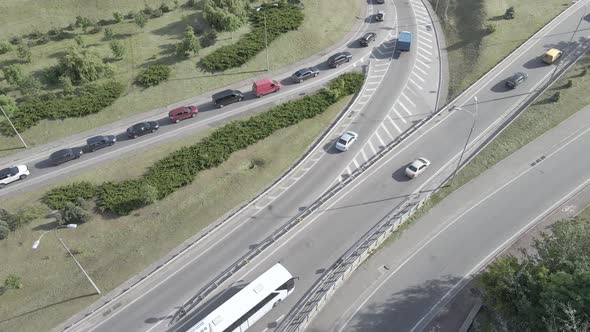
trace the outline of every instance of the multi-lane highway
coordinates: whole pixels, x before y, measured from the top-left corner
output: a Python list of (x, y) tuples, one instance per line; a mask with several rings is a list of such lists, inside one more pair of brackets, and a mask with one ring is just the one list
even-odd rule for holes
[(440, 305), (455, 293), (469, 277), (524, 231), (574, 194), (590, 184), (590, 170), (587, 166), (587, 147), (590, 142), (590, 107), (573, 116), (560, 125), (496, 165), (481, 176), (462, 187), (433, 209), (413, 227), (405, 231), (401, 237), (373, 258), (354, 275), (331, 300), (326, 309), (319, 314), (308, 330), (318, 332), (364, 331), (385, 332), (394, 331), (421, 331), (436, 313)]
[[(133, 289), (75, 325), (69, 330), (92, 331), (135, 330), (165, 330), (171, 314), (210, 280), (235, 260), (315, 200), (317, 196), (342, 175), (353, 170), (351, 165), (358, 165), (381, 149), (383, 144), (391, 142), (419, 116), (424, 117), (418, 112), (431, 112), (436, 105), (439, 77), (438, 45), (430, 23), (417, 26), (414, 22), (414, 10), (421, 11), (423, 19), (429, 18), (419, 2), (394, 7), (392, 3), (377, 6), (388, 13), (387, 19), (382, 23), (374, 23), (373, 14), (377, 12), (376, 6), (368, 5), (366, 15), (368, 19), (366, 29), (377, 32), (378, 40), (370, 49), (365, 60), (370, 61), (365, 87), (348, 113), (316, 147), (299, 166), (264, 195), (226, 222), (213, 233), (197, 243), (193, 248)], [(394, 39), (399, 28), (414, 32), (421, 44), (415, 44), (415, 52), (396, 54), (394, 50)], [(358, 143), (348, 153), (336, 153), (332, 146), (335, 140), (343, 131), (352, 129), (361, 135)], [(357, 42), (351, 42), (348, 48), (357, 49)], [(422, 58), (419, 67), (415, 58), (420, 54)], [(349, 244), (355, 239), (351, 238), (345, 243)], [(378, 91), (388, 91), (384, 95)]]

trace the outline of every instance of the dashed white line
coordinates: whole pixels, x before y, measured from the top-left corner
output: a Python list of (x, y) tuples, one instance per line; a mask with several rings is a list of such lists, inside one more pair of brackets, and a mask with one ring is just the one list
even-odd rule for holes
[(423, 88), (410, 78), (409, 77), (409, 81), (413, 84), (418, 88), (421, 90), (423, 90)]
[(382, 75), (373, 75), (372, 78), (378, 78), (386, 76), (384, 74)]
[(399, 101), (398, 102), (398, 103), (408, 115), (412, 115), (412, 114), (404, 104)]
[(383, 62), (377, 62), (373, 65), (377, 67), (380, 66), (387, 66), (391, 63), (389, 61), (385, 61)]
[(421, 60), (417, 58), (416, 57), (416, 61), (420, 63), (421, 65), (426, 67), (429, 68), (430, 68), (430, 66)]
[(364, 149), (360, 149), (362, 150), (360, 151), (364, 159), (364, 161), (367, 161), (368, 159), (364, 151)]
[(428, 57), (424, 55), (419, 52), (417, 52), (418, 56), (420, 56), (427, 60), (430, 60), (430, 58), (428, 58)]
[(370, 140), (367, 142), (369, 147), (370, 147), (373, 152), (374, 155), (375, 153), (376, 155), (377, 151), (373, 146), (371, 140)]
[(396, 108), (393, 108), (392, 111), (396, 114), (398, 119), (400, 119), (403, 123), (407, 123), (407, 122), (402, 115), (398, 112)]
[(380, 127), (384, 130), (389, 137), (390, 140), (393, 140), (395, 137), (390, 133), (386, 127), (382, 121)]
[(357, 161), (355, 160), (357, 159), (353, 159), (352, 161), (354, 164), (357, 170), (359, 167), (359, 165)]
[(386, 145), (382, 138), (380, 136), (378, 132), (379, 131), (375, 131), (375, 135), (381, 144), (382, 147), (385, 147)]
[[(418, 50), (422, 51), (430, 55), (431, 55), (433, 54), (429, 51), (425, 49), (419, 45), (418, 48)], [(420, 52), (417, 53), (420, 54)]]
[(377, 82), (367, 82), (366, 85), (376, 84), (380, 84), (382, 82), (379, 81)]
[(347, 166), (345, 170), (344, 174), (351, 174), (351, 171), (349, 167)]
[(419, 36), (419, 40), (420, 39), (426, 40), (428, 43), (432, 43), (432, 40), (423, 36), (420, 34)]
[(428, 75), (426, 72), (419, 67), (417, 66), (413, 67), (418, 70), (424, 74), (424, 75)]
[[(384, 68), (386, 69), (373, 70), (373, 73), (383, 72), (388, 70), (388, 68)], [(371, 78), (374, 76), (369, 77)]]
[(411, 88), (410, 86), (406, 86), (406, 89), (403, 90), (408, 90), (410, 92), (414, 95), (418, 97), (420, 97), (418, 93)]
[(412, 74), (421, 81), (424, 82), (425, 82), (425, 79), (424, 79), (418, 75), (415, 71), (412, 71)]
[(418, 43), (432, 49), (433, 47), (433, 46), (427, 43), (423, 42), (419, 39), (418, 38)]
[(387, 118), (390, 122), (396, 129), (400, 134), (402, 131), (395, 123), (388, 114), (387, 116), (386, 114), (386, 120)]
[(365, 91), (369, 92), (370, 91), (374, 91), (377, 89), (375, 88), (366, 88)]
[(411, 104), (412, 104), (413, 107), (416, 107), (416, 105), (402, 90), (401, 95), (402, 96)]

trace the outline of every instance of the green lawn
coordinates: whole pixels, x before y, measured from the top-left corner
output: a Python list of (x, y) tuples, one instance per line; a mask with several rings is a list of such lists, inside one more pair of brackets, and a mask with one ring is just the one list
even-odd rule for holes
[[(109, 123), (128, 116), (160, 107), (188, 98), (261, 74), (266, 67), (265, 52), (261, 53), (242, 67), (213, 75), (197, 69), (195, 65), (200, 56), (206, 55), (218, 47), (232, 42), (231, 35), (227, 33), (219, 34), (219, 40), (214, 46), (202, 49), (199, 56), (180, 61), (173, 53), (170, 47), (177, 43), (187, 22), (204, 24), (200, 11), (185, 8), (176, 10), (159, 18), (149, 20), (143, 31), (129, 21), (109, 26), (115, 34), (121, 36), (127, 48), (127, 55), (125, 59), (113, 62), (117, 68), (117, 78), (128, 84), (128, 92), (110, 107), (96, 114), (81, 118), (74, 118), (61, 121), (42, 121), (36, 126), (22, 133), (25, 140), (31, 146), (40, 144)], [(305, 19), (299, 30), (283, 35), (269, 45), (271, 71), (308, 57), (341, 40), (351, 29), (361, 3), (355, 0), (303, 0)], [(46, 25), (51, 16), (40, 15), (39, 20), (34, 15), (40, 12), (46, 13), (61, 12), (60, 20), (56, 18), (56, 27), (75, 21), (75, 15), (93, 16), (110, 19), (115, 9), (125, 13), (130, 9), (140, 10), (144, 5), (144, 1), (105, 1), (87, 9), (81, 0), (54, 1), (42, 0), (19, 1), (7, 0), (12, 6), (9, 12), (0, 10), (0, 31), (26, 31), (25, 26), (20, 29), (10, 27), (18, 18), (34, 20)], [(56, 63), (67, 47), (76, 43), (71, 39), (32, 47), (33, 61), (25, 70), (38, 76), (43, 69)], [(171, 78), (160, 86), (144, 89), (133, 84), (138, 71), (147, 63), (157, 62), (170, 63), (173, 67)], [(107, 42), (103, 38), (105, 34), (101, 32), (95, 35), (83, 35), (85, 42), (106, 58), (112, 54)], [(21, 145), (18, 138), (0, 136), (0, 157), (16, 152)], [(15, 55), (11, 52), (0, 56), (0, 66), (16, 62)], [(244, 27), (233, 35), (234, 41), (249, 30)], [(0, 88), (7, 88), (7, 83), (2, 78)], [(148, 1), (149, 4), (161, 3)]]
[[(264, 188), (296, 160), (319, 134), (332, 122), (337, 114), (351, 100), (347, 97), (331, 107), (324, 114), (279, 131), (261, 142), (232, 155), (230, 159), (217, 168), (199, 173), (194, 182), (162, 200), (131, 215), (114, 219), (94, 215), (91, 221), (74, 230), (61, 230), (60, 234), (71, 249), (80, 252), (76, 256), (102, 290), (106, 293), (143, 269), (204, 227)], [(44, 229), (54, 225), (49, 218), (34, 222), (23, 229), (9, 235), (7, 240), (0, 241), (0, 255), (3, 267), (0, 271), (0, 280), (4, 280), (8, 273), (15, 273), (23, 278), (24, 289), (8, 291), (0, 297), (0, 331), (42, 331), (58, 324), (97, 299), (96, 295), (84, 296), (93, 292), (91, 286), (76, 267), (52, 234), (45, 235), (39, 249), (34, 252), (30, 247)], [(59, 185), (81, 180), (99, 183), (110, 180), (119, 180), (140, 175), (152, 162), (181, 147), (181, 142), (160, 145), (145, 151), (138, 151), (120, 160), (110, 162), (99, 169), (87, 171)], [(17, 195), (2, 201), (0, 207), (14, 210), (24, 205), (37, 204), (40, 197), (53, 186), (49, 186), (36, 192)], [(208, 133), (188, 137), (182, 143), (187, 145), (193, 144)], [(289, 142), (290, 149), (284, 149), (285, 142)]]
[[(556, 0), (535, 1), (497, 0), (487, 1), (479, 0), (430, 0), (433, 7), (437, 7), (437, 12), (442, 24), (448, 53), (449, 77), (448, 101), (452, 99), (473, 83), (543, 26), (567, 7), (572, 1)], [(509, 6), (514, 6), (516, 17), (512, 20), (504, 20), (500, 18)], [(484, 32), (486, 24), (494, 24), (497, 30), (489, 35)], [(449, 5), (445, 15), (447, 1)]]

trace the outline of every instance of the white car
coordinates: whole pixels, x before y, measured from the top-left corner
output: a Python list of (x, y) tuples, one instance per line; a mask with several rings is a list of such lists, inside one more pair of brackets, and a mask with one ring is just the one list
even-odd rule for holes
[(24, 179), (30, 174), (30, 172), (26, 165), (17, 165), (19, 166), (14, 166), (2, 169), (0, 169), (0, 188), (2, 188), (8, 184), (15, 181), (19, 180)]
[(338, 140), (335, 146), (337, 150), (343, 151), (347, 151), (352, 144), (358, 139), (358, 135), (357, 133), (352, 131), (348, 131), (341, 135), (341, 136)]
[(405, 171), (406, 175), (410, 178), (414, 178), (424, 172), (429, 165), (430, 165), (430, 161), (425, 158), (421, 157), (413, 162), (407, 167)]

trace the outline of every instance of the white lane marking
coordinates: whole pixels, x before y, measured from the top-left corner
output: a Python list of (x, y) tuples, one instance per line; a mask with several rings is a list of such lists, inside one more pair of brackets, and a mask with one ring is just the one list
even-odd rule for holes
[(417, 78), (422, 82), (425, 82), (425, 79), (424, 79), (418, 75), (415, 71), (411, 71), (413, 72), (411, 74), (415, 76)]
[(392, 108), (393, 112), (397, 115), (397, 119), (400, 119), (403, 123), (407, 123), (407, 122), (404, 118), (397, 110), (398, 109)]
[(382, 147), (385, 147), (386, 145), (382, 138), (380, 136), (378, 132), (379, 131), (375, 131), (375, 135), (378, 140), (381, 144)]
[(366, 85), (379, 84), (382, 82), (378, 81), (376, 82), (367, 82)]
[(433, 47), (433, 46), (427, 43), (423, 42), (419, 39), (418, 38), (418, 43), (423, 45), (427, 47), (432, 49)]
[(416, 107), (416, 105), (402, 90), (401, 95), (401, 96), (405, 98), (409, 103), (413, 105), (413, 107)]
[(384, 122), (381, 122), (380, 127), (385, 131), (388, 136), (390, 140), (394, 140), (395, 138), (388, 130), (384, 124)]
[[(409, 256), (386, 278), (381, 282), (357, 308), (354, 312), (345, 322), (339, 331), (340, 332), (343, 330), (350, 321), (369, 300), (383, 285), (412, 259), (441, 234), (454, 224), (465, 215), (480, 205), (494, 195), (521, 177), (535, 168), (536, 167), (530, 167), (495, 190), (471, 206), (437, 232), (421, 245)], [(575, 137), (577, 138), (561, 146), (546, 157), (548, 158), (567, 146), (584, 133), (590, 130), (588, 127), (585, 131)], [(590, 182), (589, 178), (586, 182)], [(413, 330), (417, 326), (414, 326)]]
[(390, 62), (388, 61), (384, 61), (381, 63), (376, 63), (373, 65), (377, 67), (382, 66), (389, 66), (390, 64)]
[(374, 91), (377, 89), (375, 88), (369, 88), (365, 89), (365, 91), (370, 92), (370, 91)]
[(426, 27), (422, 27), (424, 28), (424, 31), (420, 31), (421, 34), (423, 34), (427, 35), (432, 38), (434, 36), (430, 33), (426, 31), (428, 31)]
[(415, 86), (421, 90), (423, 90), (423, 88), (417, 84), (417, 83), (410, 78), (409, 81), (415, 85)]
[(407, 86), (406, 89), (403, 90), (406, 90), (412, 93), (414, 96), (421, 97), (420, 95), (409, 86)]
[(430, 68), (430, 66), (421, 60), (417, 58), (414, 59), (423, 66), (426, 66), (424, 67)]
[(408, 115), (412, 115), (412, 114), (404, 104), (399, 101), (398, 102), (398, 103)]
[(419, 40), (425, 40), (429, 43), (432, 44), (432, 40), (428, 38), (427, 38), (421, 34), (419, 34)]
[(352, 162), (354, 163), (355, 167), (355, 169), (358, 169), (359, 167), (359, 165), (357, 161), (355, 160), (357, 159), (353, 159)]
[(372, 75), (372, 78), (382, 78), (386, 75), (382, 74), (384, 75)]
[(425, 75), (428, 75), (427, 72), (422, 69), (418, 66), (414, 66), (414, 69), (416, 69), (421, 72)]
[(386, 71), (389, 69), (387, 68), (384, 69), (374, 70), (373, 69), (373, 73), (376, 73)]
[(428, 54), (431, 56), (432, 56), (432, 53), (429, 51), (425, 49), (419, 45), (418, 46), (418, 50)]
[(419, 52), (417, 52), (418, 56), (420, 56), (427, 60), (430, 60), (430, 58), (424, 55)]
[(364, 149), (361, 149), (360, 152), (362, 155), (364, 159), (364, 161), (367, 161), (368, 159), (364, 151)]
[(368, 145), (373, 152), (374, 155), (375, 153), (376, 155), (377, 151), (374, 147), (370, 139), (369, 139), (367, 143), (368, 143)]

